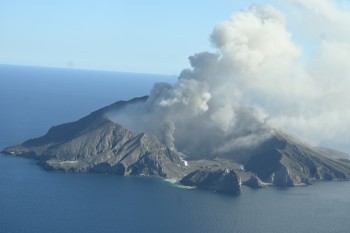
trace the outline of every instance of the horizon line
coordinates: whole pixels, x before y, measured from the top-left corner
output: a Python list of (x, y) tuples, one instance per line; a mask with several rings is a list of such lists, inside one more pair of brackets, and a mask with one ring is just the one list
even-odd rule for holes
[(4, 63), (0, 63), (0, 66), (15, 66), (20, 67), (37, 68), (56, 69), (67, 70), (78, 71), (82, 71), (101, 72), (122, 73), (129, 74), (150, 75), (163, 76), (173, 77), (177, 77), (180, 75), (178, 74), (166, 74), (142, 72), (124, 71), (115, 70), (109, 69), (101, 69), (74, 67), (75, 66), (71, 67), (67, 66), (68, 67), (58, 66), (43, 66), (39, 65), (15, 64)]

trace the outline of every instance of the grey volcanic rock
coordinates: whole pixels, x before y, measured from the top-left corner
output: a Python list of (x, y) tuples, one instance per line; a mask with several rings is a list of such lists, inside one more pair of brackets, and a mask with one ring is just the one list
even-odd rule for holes
[(120, 175), (165, 177), (180, 180), (183, 184), (220, 192), (240, 193), (241, 177), (246, 186), (259, 187), (263, 186), (261, 180), (279, 186), (292, 186), (310, 183), (314, 180), (350, 180), (350, 162), (346, 154), (325, 148), (316, 148), (279, 131), (262, 131), (262, 136), (269, 132), (271, 136), (258, 145), (227, 152), (224, 154), (212, 155), (209, 160), (203, 153), (203, 158), (189, 154), (187, 163), (183, 160), (177, 151), (162, 144), (154, 137), (144, 133), (136, 134), (109, 119), (107, 113), (121, 111), (125, 106), (146, 101), (148, 97), (147, 96), (127, 101), (120, 101), (96, 111), (77, 121), (56, 126), (51, 128), (45, 136), (29, 140), (20, 145), (12, 146), (5, 149), (2, 153), (34, 158), (47, 169), (72, 172), (96, 172)]
[(20, 155), (26, 157), (37, 158), (44, 168), (64, 171), (85, 172), (87, 171), (109, 173), (123, 175), (148, 176), (174, 178), (178, 179), (182, 177), (185, 169), (185, 164), (177, 152), (162, 144), (154, 137), (144, 134), (136, 134), (109, 120), (104, 114), (111, 109), (121, 108), (126, 104), (145, 100), (145, 98), (140, 98), (126, 102), (122, 101), (97, 111), (75, 122), (65, 124), (51, 128), (45, 136), (38, 138), (29, 140), (20, 145), (10, 147), (5, 149), (4, 152), (11, 155)]
[(226, 169), (214, 170), (216, 171), (208, 170), (197, 170), (189, 174), (182, 179), (181, 183), (187, 186), (194, 186), (202, 189), (220, 192), (239, 194), (241, 191), (241, 179), (234, 170)]
[(322, 154), (327, 157), (333, 159), (337, 159), (339, 160), (344, 159), (349, 160), (350, 158), (350, 156), (347, 154), (343, 152), (338, 151), (330, 148), (318, 147), (316, 148), (314, 148), (317, 152)]
[(263, 188), (267, 186), (260, 180), (260, 179), (256, 174), (252, 174), (250, 178), (246, 181), (242, 183), (245, 185), (253, 188), (259, 189), (257, 188)]
[(308, 184), (314, 180), (349, 180), (350, 176), (350, 166), (346, 159), (333, 159), (322, 151), (313, 147), (290, 136), (274, 130), (273, 136), (251, 151), (251, 157), (245, 165), (246, 170), (256, 173), (263, 181), (270, 182), (278, 186), (292, 186), (304, 184)]

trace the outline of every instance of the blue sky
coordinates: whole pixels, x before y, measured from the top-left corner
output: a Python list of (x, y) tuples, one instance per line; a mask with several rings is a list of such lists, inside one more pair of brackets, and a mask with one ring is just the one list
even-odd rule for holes
[(61, 67), (72, 67), (88, 69), (109, 70), (150, 73), (177, 74), (184, 68), (188, 67), (188, 55), (207, 50), (213, 50), (209, 40), (209, 36), (214, 26), (219, 22), (227, 18), (234, 12), (248, 7), (254, 3), (262, 4), (270, 1), (217, 0), (213, 1), (194, 0), (188, 1), (181, 0), (175, 1), (153, 0), (148, 1), (134, 0), (123, 1), (119, 0), (93, 0), (89, 1), (53, 0), (0, 0), (0, 64), (10, 64)]
[[(349, 65), (350, 61), (350, 0), (204, 0), (179, 0), (175, 1), (153, 0), (146, 1), (138, 0), (87, 0), (0, 0), (0, 64), (9, 64), (88, 69), (176, 75), (189, 66), (188, 56), (204, 51), (215, 51), (208, 39), (215, 25), (228, 18), (233, 13), (247, 8), (253, 4), (271, 4), (287, 16), (287, 31), (291, 33), (291, 47), (300, 49), (300, 58), (287, 60), (292, 62), (261, 71), (258, 76), (246, 85), (248, 95), (258, 90), (267, 95), (267, 101), (263, 109), (271, 119), (275, 119), (275, 124), (281, 128), (307, 139), (327, 145), (339, 145), (347, 149), (350, 129), (349, 93), (350, 79)], [(269, 32), (271, 40), (275, 42), (280, 38), (281, 27)], [(264, 56), (275, 50), (271, 49), (264, 51)], [(249, 34), (256, 39), (262, 34)], [(284, 72), (285, 66), (294, 68)], [(274, 105), (274, 100), (278, 100), (278, 105)], [(280, 46), (276, 50), (286, 49)], [(291, 93), (292, 97), (284, 94)]]

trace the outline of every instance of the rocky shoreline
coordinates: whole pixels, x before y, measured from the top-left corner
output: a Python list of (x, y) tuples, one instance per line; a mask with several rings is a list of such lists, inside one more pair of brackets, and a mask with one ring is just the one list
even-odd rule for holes
[(201, 158), (188, 156), (186, 160), (180, 152), (159, 142), (156, 137), (143, 133), (137, 134), (112, 121), (107, 117), (107, 113), (112, 110), (117, 110), (127, 105), (147, 101), (147, 96), (126, 101), (120, 101), (96, 111), (77, 121), (53, 127), (44, 136), (29, 140), (21, 144), (6, 148), (1, 152), (8, 155), (26, 157), (37, 159), (39, 164), (49, 170), (55, 170), (67, 172), (96, 172), (127, 176), (146, 176), (177, 180), (182, 184), (212, 191), (236, 194), (240, 193), (241, 185), (245, 185), (254, 188), (263, 188), (268, 183), (275, 186), (288, 187), (310, 184), (314, 181), (323, 180), (350, 180), (350, 161), (345, 158), (337, 158), (335, 150), (319, 149), (306, 144), (295, 138), (276, 130), (271, 130), (270, 137), (256, 147), (248, 148), (244, 151), (233, 151), (223, 154), (219, 154), (209, 159), (205, 157)]

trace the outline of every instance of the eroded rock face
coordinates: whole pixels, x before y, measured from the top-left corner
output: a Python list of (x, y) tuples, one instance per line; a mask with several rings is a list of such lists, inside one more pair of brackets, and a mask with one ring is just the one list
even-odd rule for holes
[(292, 186), (308, 184), (314, 180), (349, 180), (350, 176), (350, 167), (346, 159), (338, 159), (330, 157), (322, 151), (280, 132), (275, 132), (273, 136), (252, 151), (252, 155), (245, 165), (246, 169), (257, 174), (259, 178), (266, 182), (272, 183), (277, 186)]
[(289, 170), (286, 166), (281, 165), (279, 169), (275, 171), (272, 175), (272, 183), (276, 185), (281, 187), (286, 186), (286, 187), (291, 186), (295, 186), (295, 185), (300, 183), (300, 180), (298, 176), (296, 180), (296, 177), (293, 178)]
[(266, 187), (266, 186), (260, 179), (256, 174), (252, 174), (250, 178), (246, 181), (243, 184), (252, 188), (253, 188), (257, 189)]
[(163, 177), (180, 180), (183, 184), (219, 192), (239, 193), (241, 182), (239, 174), (245, 182), (245, 185), (259, 188), (263, 186), (263, 181), (278, 186), (294, 186), (304, 184), (308, 184), (314, 180), (350, 180), (350, 161), (342, 154), (333, 150), (322, 148), (315, 148), (281, 132), (272, 130), (271, 136), (255, 147), (245, 148), (216, 155), (198, 157), (200, 153), (195, 156), (188, 155), (188, 163), (182, 159), (176, 149), (165, 146), (154, 137), (143, 133), (137, 134), (110, 120), (107, 113), (113, 111), (121, 111), (125, 105), (147, 101), (147, 96), (126, 101), (120, 101), (96, 111), (77, 121), (53, 127), (44, 136), (26, 141), (22, 144), (6, 148), (3, 153), (37, 159), (44, 168), (68, 172), (96, 172), (122, 175)]
[(45, 136), (38, 138), (29, 140), (20, 145), (10, 147), (5, 149), (4, 152), (11, 155), (27, 156), (38, 159), (45, 168), (69, 172), (97, 172), (121, 175), (148, 176), (172, 178), (180, 179), (184, 174), (185, 164), (177, 152), (162, 144), (155, 137), (145, 134), (136, 134), (109, 120), (105, 115), (102, 109), (75, 122), (61, 125), (51, 128)]
[(182, 179), (181, 183), (188, 186), (193, 186), (197, 187), (201, 189), (209, 190), (219, 192), (238, 194), (241, 192), (241, 180), (235, 171), (228, 169), (224, 169), (220, 170), (197, 170), (189, 174)]

